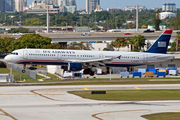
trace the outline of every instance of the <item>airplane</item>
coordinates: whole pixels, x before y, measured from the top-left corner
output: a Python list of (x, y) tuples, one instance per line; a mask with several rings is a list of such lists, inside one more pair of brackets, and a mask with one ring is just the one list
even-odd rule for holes
[(26, 64), (43, 65), (61, 65), (61, 68), (68, 71), (79, 71), (83, 69), (84, 69), (84, 74), (88, 74), (92, 76), (94, 75), (95, 67), (128, 67), (137, 66), (141, 65), (152, 64), (169, 60), (174, 59), (174, 56), (166, 54), (170, 39), (171, 38), (172, 30), (166, 30), (155, 42), (147, 51), (143, 52), (130, 52), (108, 51), (97, 51), (75, 50), (53, 49), (19, 49), (14, 51), (10, 54), (5, 57), (4, 59), (8, 62), (19, 64), (24, 64), (24, 68), (21, 72), (25, 73)]

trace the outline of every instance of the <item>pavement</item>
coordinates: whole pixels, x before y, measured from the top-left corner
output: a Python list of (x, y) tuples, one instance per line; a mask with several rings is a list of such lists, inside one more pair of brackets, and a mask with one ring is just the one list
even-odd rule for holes
[(69, 93), (66, 91), (79, 91), (86, 90), (90, 91), (95, 90), (136, 90), (137, 88), (142, 89), (180, 89), (180, 84), (167, 85), (160, 85), (93, 85), (59, 86), (18, 86), (0, 87), (0, 120), (58, 120), (56, 119), (65, 120), (146, 120), (140, 116), (142, 115), (154, 113), (169, 112), (180, 112), (180, 101), (173, 101), (175, 100), (169, 101), (103, 101), (84, 99), (78, 96)]

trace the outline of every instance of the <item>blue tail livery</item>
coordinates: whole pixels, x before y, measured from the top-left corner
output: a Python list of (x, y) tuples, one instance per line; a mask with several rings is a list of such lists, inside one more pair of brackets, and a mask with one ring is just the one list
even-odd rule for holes
[(144, 52), (153, 53), (157, 53), (166, 54), (167, 53), (167, 49), (169, 45), (170, 37), (171, 39), (172, 30), (166, 30), (155, 42), (147, 51)]

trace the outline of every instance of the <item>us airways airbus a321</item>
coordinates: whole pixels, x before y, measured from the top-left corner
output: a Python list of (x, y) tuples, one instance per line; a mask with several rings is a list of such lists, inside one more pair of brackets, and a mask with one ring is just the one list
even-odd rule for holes
[(64, 69), (65, 69), (69, 71), (79, 71), (83, 69), (84, 69), (84, 74), (90, 74), (92, 77), (94, 74), (94, 68), (97, 67), (126, 67), (143, 65), (148, 64), (153, 64), (159, 62), (166, 61), (174, 58), (173, 56), (169, 55), (166, 54), (170, 39), (171, 38), (172, 30), (166, 30), (156, 41), (147, 51), (143, 52), (128, 52), (106, 51), (96, 51), (74, 50), (52, 49), (19, 49), (14, 51), (10, 54), (5, 57), (4, 59), (9, 62), (19, 64), (24, 64), (24, 69), (22, 70), (23, 74), (25, 72), (26, 64), (43, 65), (61, 65), (63, 70)]

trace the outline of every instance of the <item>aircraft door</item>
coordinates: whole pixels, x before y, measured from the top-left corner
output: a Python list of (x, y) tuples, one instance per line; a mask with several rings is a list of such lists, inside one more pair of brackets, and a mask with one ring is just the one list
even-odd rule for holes
[(24, 50), (23, 53), (23, 59), (28, 59), (28, 54), (27, 50)]
[(99, 54), (99, 59), (103, 59), (103, 54)]
[(57, 59), (60, 60), (62, 59), (61, 54), (62, 53), (57, 53)]
[(148, 56), (149, 55), (145, 54), (143, 56), (143, 62), (145, 62), (143, 63), (148, 62)]

